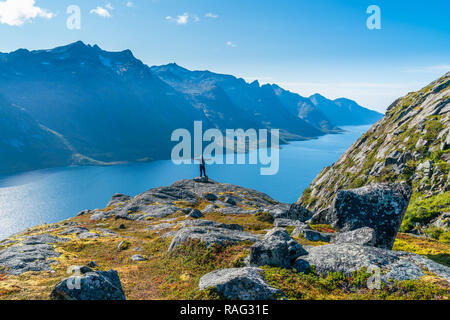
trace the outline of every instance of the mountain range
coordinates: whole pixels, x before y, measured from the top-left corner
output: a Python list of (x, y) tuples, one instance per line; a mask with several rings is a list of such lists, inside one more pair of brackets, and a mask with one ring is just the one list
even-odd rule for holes
[(230, 75), (219, 74), (208, 71), (191, 71), (174, 64), (150, 67), (135, 58), (130, 50), (119, 52), (107, 52), (96, 45), (92, 46), (79, 41), (68, 45), (48, 50), (31, 51), (22, 49), (9, 53), (0, 53), (0, 169), (1, 174), (51, 167), (78, 164), (101, 164), (134, 161), (146, 161), (169, 158), (171, 148), (170, 137), (173, 130), (179, 128), (193, 129), (193, 121), (202, 120), (204, 128), (217, 128), (221, 130), (228, 128), (280, 128), (282, 141), (310, 139), (326, 134), (343, 132), (338, 126), (373, 123), (383, 117), (379, 113), (363, 108), (353, 101), (346, 99), (329, 100), (318, 94), (307, 98), (283, 89), (273, 84), (260, 85), (257, 81), (250, 83)]

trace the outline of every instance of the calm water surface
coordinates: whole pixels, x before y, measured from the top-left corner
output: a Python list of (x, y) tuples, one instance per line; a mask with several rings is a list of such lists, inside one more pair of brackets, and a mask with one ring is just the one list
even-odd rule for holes
[[(198, 166), (190, 165), (177, 166), (169, 160), (142, 164), (129, 164), (110, 167), (72, 167), (35, 171), (12, 176), (0, 176), (0, 239), (35, 225), (46, 223), (52, 223), (72, 217), (83, 209), (103, 208), (114, 193), (136, 195), (151, 188), (169, 185), (178, 180), (196, 177), (199, 173)], [(294, 142), (280, 149), (280, 169), (278, 174), (273, 176), (260, 176), (260, 165), (214, 165), (206, 167), (208, 176), (217, 181), (235, 184), (265, 192), (278, 201), (293, 202), (297, 200), (303, 191), (323, 168), (335, 162), (344, 151), (371, 126), (347, 126), (344, 134), (324, 136), (314, 140)]]

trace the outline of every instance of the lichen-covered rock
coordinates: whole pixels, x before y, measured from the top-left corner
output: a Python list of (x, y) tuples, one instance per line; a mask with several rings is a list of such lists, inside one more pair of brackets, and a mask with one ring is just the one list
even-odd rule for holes
[[(388, 108), (384, 117), (376, 123), (353, 144), (334, 164), (323, 169), (305, 191), (298, 202), (316, 213), (314, 220), (318, 222), (323, 215), (318, 215), (319, 211), (330, 206), (340, 190), (350, 189), (367, 185), (373, 182), (380, 182), (387, 181), (399, 183), (408, 179), (411, 183), (414, 200), (427, 199), (427, 214), (442, 213), (449, 211), (448, 206), (442, 206), (441, 195), (450, 190), (450, 180), (444, 163), (450, 163), (450, 153), (438, 150), (448, 150), (450, 130), (450, 71), (416, 92), (410, 92), (406, 96), (396, 100)], [(406, 231), (418, 231), (428, 227), (429, 219), (423, 219), (412, 223), (404, 224), (402, 228)]]
[(25, 272), (32, 271), (47, 271), (51, 270), (51, 264), (56, 263), (52, 258), (60, 257), (60, 253), (55, 251), (53, 244), (66, 241), (69, 239), (55, 237), (47, 234), (26, 237), (20, 242), (14, 244), (0, 251), (0, 273), (5, 273), (15, 275), (19, 275)]
[(307, 240), (317, 242), (317, 241), (326, 242), (330, 242), (331, 240), (331, 234), (322, 232), (320, 232), (306, 228), (299, 228), (300, 232)]
[(284, 218), (278, 218), (274, 220), (273, 225), (276, 227), (285, 227), (292, 226), (305, 225), (305, 224), (297, 220), (288, 219)]
[(142, 256), (143, 255), (137, 254), (135, 255), (133, 255), (130, 259), (135, 262), (146, 261), (147, 259)]
[(285, 229), (281, 228), (274, 228), (265, 235), (263, 240), (256, 243), (250, 248), (249, 264), (252, 266), (259, 266), (268, 265), (289, 268), (298, 256), (307, 254), (307, 253), (302, 246), (291, 238)]
[(197, 219), (203, 216), (203, 214), (200, 210), (196, 209), (191, 209), (188, 215), (188, 216), (192, 218)]
[(206, 244), (208, 247), (214, 244), (221, 245), (228, 243), (233, 243), (245, 241), (255, 242), (259, 240), (259, 237), (250, 233), (241, 231), (236, 229), (235, 225), (231, 225), (229, 226), (225, 224), (216, 223), (212, 222), (200, 222), (200, 224), (192, 224), (192, 226), (186, 225), (176, 232), (168, 250), (169, 251), (180, 245), (185, 243), (190, 240), (198, 240)]
[(313, 247), (308, 249), (308, 255), (299, 257), (293, 267), (299, 265), (299, 269), (304, 269), (305, 262), (314, 267), (316, 272), (325, 275), (329, 272), (341, 272), (350, 276), (353, 271), (357, 271), (364, 267), (370, 270), (372, 268), (379, 267), (384, 281), (393, 280), (407, 280), (418, 279), (424, 276), (423, 267), (450, 282), (450, 268), (436, 263), (430, 260), (415, 254), (367, 246), (352, 244), (330, 244), (328, 245)]
[(305, 222), (313, 217), (313, 213), (299, 204), (293, 203), (295, 204), (291, 204), (288, 211), (287, 216), (289, 219), (298, 220), (302, 222)]
[(57, 284), (51, 293), (50, 298), (53, 300), (126, 300), (117, 271), (113, 270), (105, 271), (98, 271), (94, 272), (88, 268), (85, 270), (79, 270), (81, 274), (72, 276), (64, 280)]
[(376, 236), (375, 246), (388, 249), (392, 249), (394, 241), (406, 210), (408, 206), (411, 194), (411, 188), (405, 184), (379, 183), (381, 184), (373, 184), (357, 189), (345, 190), (339, 191), (326, 218), (326, 222), (334, 227), (339, 231), (343, 232), (355, 230), (364, 227), (368, 227), (374, 229)]
[(202, 290), (210, 288), (214, 288), (222, 297), (232, 300), (268, 300), (284, 295), (281, 291), (270, 286), (265, 280), (261, 269), (252, 267), (247, 267), (245, 268), (234, 268), (217, 270), (207, 274), (202, 277), (199, 282), (199, 289)]
[(209, 192), (205, 192), (207, 193), (203, 193), (205, 194), (203, 195), (206, 200), (210, 201), (214, 201), (218, 200), (218, 197), (214, 194)]
[(344, 243), (356, 244), (370, 246), (374, 246), (376, 242), (375, 232), (372, 228), (364, 227), (355, 230), (341, 233), (337, 233), (333, 238), (333, 243), (341, 244)]

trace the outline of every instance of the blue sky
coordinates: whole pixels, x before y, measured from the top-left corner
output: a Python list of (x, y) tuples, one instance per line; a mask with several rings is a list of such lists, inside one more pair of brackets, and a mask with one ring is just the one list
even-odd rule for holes
[[(0, 52), (9, 52), (20, 48), (35, 49), (50, 48), (79, 40), (113, 51), (131, 49), (138, 58), (150, 66), (175, 62), (189, 69), (209, 70), (238, 76), (250, 81), (257, 79), (262, 83), (275, 83), (305, 96), (318, 92), (330, 98), (346, 97), (354, 99), (364, 106), (382, 111), (396, 98), (421, 87), (450, 70), (450, 1), (393, 1), (271, 0), (48, 0), (0, 0)], [(78, 5), (81, 10), (81, 30), (70, 30), (65, 26), (68, 15), (65, 11), (69, 5)], [(381, 30), (369, 30), (366, 26), (368, 5), (378, 5), (381, 11)]]

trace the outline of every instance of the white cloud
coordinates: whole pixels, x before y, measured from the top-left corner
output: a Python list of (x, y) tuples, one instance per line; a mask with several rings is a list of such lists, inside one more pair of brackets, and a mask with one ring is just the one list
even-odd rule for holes
[(128, 1), (126, 4), (126, 6), (130, 8), (133, 7), (134, 7), (134, 3), (132, 1)]
[(106, 8), (110, 10), (114, 10), (114, 8), (111, 3), (107, 3), (105, 6)]
[(93, 9), (89, 12), (92, 14), (96, 14), (102, 17), (107, 18), (111, 18), (111, 16), (110, 12), (106, 9), (100, 6), (99, 6), (95, 9)]
[(230, 47), (234, 47), (232, 48), (237, 47), (237, 45), (230, 41), (226, 42), (226, 45)]
[(219, 18), (219, 15), (209, 12), (205, 14), (205, 17), (210, 18), (216, 19)]
[(178, 24), (183, 25), (187, 24), (189, 21), (189, 17), (190, 17), (189, 13), (185, 13), (181, 15), (176, 16), (178, 17), (167, 16), (166, 19), (166, 20), (174, 22)]
[(35, 0), (7, 0), (5, 1), (0, 1), (0, 23), (5, 24), (12, 26), (20, 26), (27, 22), (38, 17), (43, 18), (50, 19), (56, 16), (51, 12), (45, 9), (39, 7), (35, 5)]

